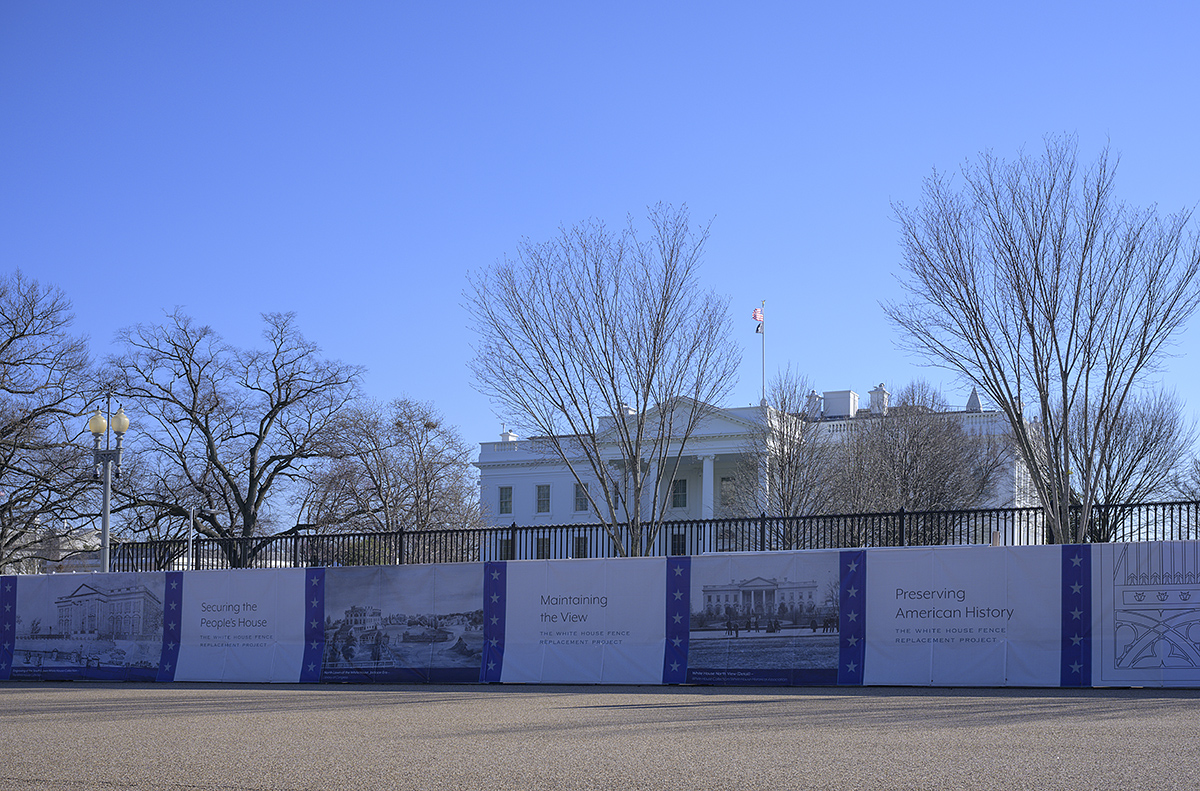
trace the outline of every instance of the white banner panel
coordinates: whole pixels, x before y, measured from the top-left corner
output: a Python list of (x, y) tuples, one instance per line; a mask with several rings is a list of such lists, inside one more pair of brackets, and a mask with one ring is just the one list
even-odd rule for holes
[(666, 558), (607, 560), (516, 561), (507, 563), (506, 626), (502, 681), (516, 683), (573, 683), (662, 684), (666, 621)]
[(872, 685), (1058, 686), (1060, 682), (1061, 596), (1061, 551), (1056, 547), (941, 547), (870, 550), (867, 561), (868, 595), (864, 684)]
[[(300, 569), (210, 571), (185, 573), (182, 612), (179, 616), (181, 645), (174, 679), (179, 681), (271, 682), (298, 682), (304, 653), (304, 629), (305, 569)], [(167, 612), (168, 621), (175, 616)]]
[(1200, 686), (1200, 542), (1168, 542), (1156, 543), (1107, 544), (1093, 548), (1094, 565), (1093, 592), (1093, 684), (1097, 686)]

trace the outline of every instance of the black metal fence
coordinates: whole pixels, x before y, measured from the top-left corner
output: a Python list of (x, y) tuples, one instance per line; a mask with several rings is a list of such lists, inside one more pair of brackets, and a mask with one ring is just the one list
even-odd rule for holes
[[(617, 531), (620, 546), (603, 524), (576, 524), (389, 533), (346, 533), (195, 540), (190, 557), (186, 540), (118, 543), (112, 549), (112, 571), (128, 571), (418, 564), (501, 560), (684, 555), (732, 552), (940, 545), (998, 544), (1007, 546), (1045, 544), (1049, 539), (1044, 511), (1038, 507), (961, 511), (909, 512), (815, 516), (669, 521), (651, 535), (631, 536), (622, 524)], [(1086, 536), (1092, 541), (1194, 540), (1200, 537), (1200, 501), (1138, 504), (1094, 508)]]

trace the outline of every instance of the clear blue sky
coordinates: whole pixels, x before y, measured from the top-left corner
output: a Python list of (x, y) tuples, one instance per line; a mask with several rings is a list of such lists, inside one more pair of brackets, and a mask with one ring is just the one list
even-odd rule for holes
[[(952, 169), (986, 148), (1008, 156), (1052, 133), (1074, 133), (1086, 159), (1107, 142), (1122, 155), (1117, 188), (1126, 201), (1174, 211), (1200, 202), (1200, 3), (703, 3), (39, 2), (8, 0), (0, 5), (0, 271), (17, 269), (66, 290), (98, 356), (119, 326), (156, 321), (177, 305), (239, 345), (256, 344), (263, 311), (296, 311), (304, 333), (331, 356), (368, 367), (367, 391), (383, 400), (403, 395), (434, 402), (471, 443), (499, 438), (500, 425), (467, 373), (471, 339), (461, 305), (466, 273), (513, 251), (520, 238), (543, 239), (590, 216), (615, 224), (659, 201), (688, 204), (696, 221), (712, 221), (705, 282), (727, 296), (745, 356), (733, 406), (758, 402), (761, 352), (749, 311), (767, 299), (769, 372), (790, 363), (823, 390), (854, 388), (863, 396), (881, 380), (894, 390), (916, 376), (940, 385), (953, 403), (963, 404), (970, 389), (898, 352), (878, 302), (897, 296), (898, 235), (889, 204), (915, 200), (931, 168)], [(1200, 379), (1190, 352), (1200, 337), (1198, 318), (1162, 379), (1200, 409)]]

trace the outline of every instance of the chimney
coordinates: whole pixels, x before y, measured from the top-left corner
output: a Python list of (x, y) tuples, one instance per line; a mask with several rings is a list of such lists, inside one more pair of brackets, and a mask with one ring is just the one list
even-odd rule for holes
[(850, 389), (841, 391), (825, 391), (823, 395), (824, 419), (849, 418), (854, 417), (858, 410), (858, 394)]
[(510, 430), (504, 427), (504, 430), (501, 434), (501, 442), (516, 442), (518, 439), (518, 435)]
[(870, 398), (869, 405), (871, 414), (881, 416), (886, 416), (889, 405), (889, 399), (890, 395), (886, 389), (885, 384), (881, 382), (878, 387), (870, 391)]
[(822, 399), (820, 394), (814, 389), (806, 396), (805, 416), (810, 420), (816, 420), (820, 419), (822, 412)]

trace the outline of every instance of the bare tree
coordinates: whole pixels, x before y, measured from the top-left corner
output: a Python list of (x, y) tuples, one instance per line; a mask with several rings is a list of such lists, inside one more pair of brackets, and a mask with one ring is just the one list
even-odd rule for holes
[(430, 404), (398, 398), (385, 408), (371, 403), (350, 409), (339, 419), (337, 457), (327, 461), (312, 475), (303, 510), (307, 523), (322, 531), (363, 531), (390, 532), (481, 527), (478, 492), (471, 465), (473, 450)]
[[(360, 368), (320, 358), (319, 349), (299, 335), (293, 314), (264, 314), (266, 350), (239, 350), (224, 343), (215, 331), (176, 311), (161, 325), (139, 325), (117, 333), (125, 352), (108, 360), (116, 392), (133, 402), (128, 410), (143, 428), (134, 436), (139, 474), (119, 488), (123, 512), (138, 511), (143, 515), (131, 523), (142, 528), (188, 517), (189, 507), (210, 509), (198, 522), (197, 531), (212, 538), (252, 537), (275, 532), (271, 508), (274, 494), (296, 484), (308, 463), (336, 452), (332, 432), (338, 416), (356, 397)], [(252, 559), (235, 547), (231, 563), (241, 565)], [(282, 532), (294, 532), (302, 528), (295, 524)]]
[[(1049, 139), (1041, 156), (1022, 155), (1010, 163), (987, 154), (962, 169), (963, 189), (957, 191), (949, 178), (936, 172), (925, 182), (924, 199), (915, 207), (894, 207), (902, 229), (904, 284), (910, 300), (884, 306), (910, 348), (971, 381), (1004, 412), (1048, 519), (1054, 541), (1083, 541), (1108, 460), (1118, 451), (1116, 436), (1121, 417), (1142, 379), (1162, 361), (1170, 343), (1197, 307), (1196, 273), (1200, 265), (1200, 249), (1188, 232), (1190, 211), (1160, 218), (1154, 208), (1136, 209), (1117, 203), (1114, 194), (1115, 161), (1105, 151), (1087, 168), (1078, 167), (1074, 139)], [(1028, 420), (1025, 407), (1032, 401), (1038, 420)], [(1079, 505), (1081, 519), (1071, 521), (1071, 504)]]
[[(1087, 527), (1087, 541), (1122, 541), (1132, 527), (1126, 522), (1133, 512), (1129, 505), (1159, 500), (1176, 495), (1176, 484), (1184, 473), (1186, 456), (1195, 439), (1195, 424), (1184, 416), (1181, 402), (1173, 395), (1165, 392), (1133, 394), (1127, 406), (1114, 420), (1112, 427), (1112, 451), (1101, 460), (1095, 499), (1098, 508)], [(1087, 420), (1076, 419), (1073, 428), (1089, 425)]]
[(708, 228), (690, 229), (687, 211), (659, 205), (650, 211), (651, 237), (643, 238), (632, 223), (619, 234), (594, 221), (563, 230), (558, 237), (544, 243), (522, 242), (515, 260), (507, 258), (474, 276), (466, 296), (479, 340), (472, 366), (479, 391), (490, 397), (509, 424), (529, 435), (540, 436), (546, 452), (566, 465), (587, 493), (619, 553), (640, 555), (655, 538), (667, 504), (663, 484), (673, 479), (686, 442), (704, 415), (730, 391), (739, 359), (729, 336), (727, 301), (701, 289), (698, 276)]
[(903, 388), (885, 414), (854, 419), (840, 439), (836, 501), (838, 509), (845, 513), (964, 510), (982, 507), (993, 498), (1002, 472), (1009, 467), (1011, 457), (1009, 438), (971, 430), (962, 422), (961, 413), (951, 412), (941, 395), (926, 382), (916, 381)]
[(1172, 496), (1187, 501), (1200, 502), (1200, 457), (1193, 455), (1181, 463), (1181, 467), (1177, 473), (1176, 478), (1172, 482), (1170, 491)]
[[(738, 465), (729, 491), (723, 493), (723, 517), (771, 516), (792, 517), (828, 513), (834, 501), (834, 482), (838, 474), (839, 449), (822, 423), (817, 399), (813, 397), (810, 381), (789, 367), (770, 382), (760, 428), (743, 447), (743, 462)], [(767, 529), (771, 532), (771, 546), (787, 549), (802, 548), (803, 542), (794, 520), (769, 520)]]
[(0, 568), (25, 569), (26, 564), (41, 559), (55, 560), (85, 524), (87, 495), (95, 485), (85, 473), (86, 446), (77, 442), (84, 429), (80, 408), (86, 400), (91, 371), (86, 341), (69, 333), (73, 319), (70, 303), (59, 289), (43, 286), (17, 272), (0, 278)]

